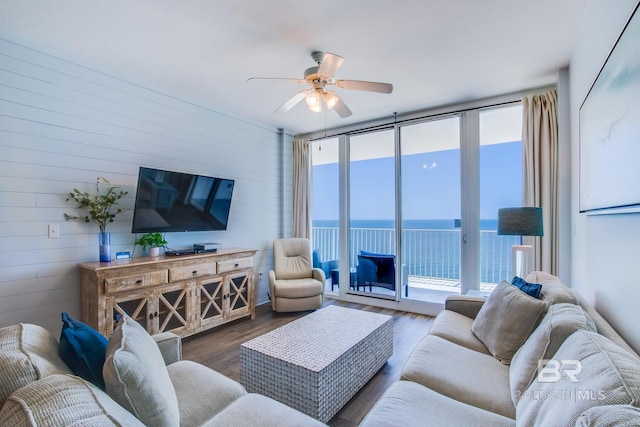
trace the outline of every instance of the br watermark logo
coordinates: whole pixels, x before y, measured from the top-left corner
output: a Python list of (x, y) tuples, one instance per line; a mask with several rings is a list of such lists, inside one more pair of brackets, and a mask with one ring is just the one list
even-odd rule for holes
[[(580, 375), (583, 369), (582, 363), (578, 360), (568, 359), (561, 360), (553, 359), (543, 359), (538, 361), (536, 378), (539, 388), (533, 385), (519, 397), (522, 399), (537, 400), (567, 400), (571, 401), (586, 400), (597, 401), (606, 399), (606, 393), (601, 390), (597, 390), (580, 387)], [(557, 387), (549, 386), (544, 386), (547, 384), (560, 383), (562, 380), (562, 384)]]
[(537, 380), (540, 383), (556, 383), (561, 380), (564, 374), (572, 383), (580, 383), (578, 376), (582, 370), (582, 365), (580, 361), (571, 359), (567, 360), (543, 359), (538, 360), (537, 373), (538, 371)]

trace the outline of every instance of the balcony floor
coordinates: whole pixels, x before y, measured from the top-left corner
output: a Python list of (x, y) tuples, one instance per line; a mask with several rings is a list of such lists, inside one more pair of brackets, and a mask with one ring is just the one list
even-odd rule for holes
[[(409, 285), (408, 298), (413, 300), (443, 303), (448, 295), (460, 294), (460, 282), (457, 280), (418, 276), (409, 276)], [(393, 291), (388, 289), (374, 286), (370, 292), (368, 288), (360, 288), (360, 294), (366, 295), (371, 293), (381, 295), (393, 296)], [(480, 291), (491, 292), (494, 288), (496, 283), (483, 283), (480, 284)], [(327, 280), (327, 284), (324, 291), (331, 293), (331, 280)], [(338, 292), (335, 287), (333, 292)]]

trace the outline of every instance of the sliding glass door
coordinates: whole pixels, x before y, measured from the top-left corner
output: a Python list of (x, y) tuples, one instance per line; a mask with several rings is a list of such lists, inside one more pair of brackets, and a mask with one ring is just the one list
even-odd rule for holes
[(312, 175), (312, 233), (313, 257), (314, 267), (320, 268), (324, 271), (326, 279), (325, 286), (325, 292), (338, 294), (339, 288), (339, 251), (340, 245), (339, 222), (339, 198), (340, 194), (339, 175), (339, 138), (331, 138), (313, 141), (311, 149)]
[(394, 129), (390, 129), (359, 135), (350, 136), (349, 141), (349, 258), (350, 272), (348, 292), (396, 299), (395, 284), (396, 222), (396, 195), (395, 186), (396, 179)]
[(408, 287), (401, 297), (425, 301), (443, 301), (450, 293), (460, 293), (460, 278), (461, 256), (460, 243), (461, 207), (461, 174), (460, 125), (458, 116), (404, 126), (400, 128), (402, 232), (402, 267), (407, 270)]

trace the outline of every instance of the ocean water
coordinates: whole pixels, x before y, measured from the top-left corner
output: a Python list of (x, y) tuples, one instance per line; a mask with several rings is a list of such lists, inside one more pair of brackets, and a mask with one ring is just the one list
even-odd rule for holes
[[(408, 269), (409, 275), (460, 280), (460, 228), (459, 220), (449, 219), (438, 219), (434, 220), (403, 220), (402, 241), (403, 261)], [(480, 220), (480, 281), (490, 283), (496, 283), (508, 277), (510, 265), (511, 245), (520, 243), (520, 236), (497, 236), (497, 219)], [(394, 253), (395, 239), (394, 220), (352, 220), (350, 236), (351, 244), (351, 252), (350, 256), (352, 267), (356, 267), (358, 251), (363, 250), (379, 253)], [(321, 260), (337, 259), (338, 249), (337, 232), (338, 220), (317, 220), (312, 222), (314, 247), (320, 250)]]
[[(428, 219), (426, 220), (403, 220), (403, 229), (453, 229), (460, 228), (460, 219)], [(351, 228), (395, 228), (395, 220), (389, 219), (383, 219), (381, 220), (351, 220)], [(497, 230), (497, 219), (480, 219), (480, 230)], [(313, 220), (313, 227), (338, 227), (338, 220)]]

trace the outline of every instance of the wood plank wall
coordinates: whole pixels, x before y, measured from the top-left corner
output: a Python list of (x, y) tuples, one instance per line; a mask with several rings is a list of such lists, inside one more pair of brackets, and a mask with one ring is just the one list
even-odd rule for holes
[[(227, 232), (167, 233), (168, 245), (175, 248), (190, 246), (194, 242), (216, 241), (226, 246), (257, 248), (256, 273), (263, 273), (263, 278), (257, 285), (257, 303), (267, 301), (268, 271), (272, 266), (271, 240), (291, 232), (291, 136), (223, 114), (145, 87), (143, 82), (129, 82), (73, 62), (0, 38), (0, 327), (20, 322), (36, 323), (59, 334), (60, 313), (65, 310), (73, 316), (80, 316), (79, 276), (76, 263), (98, 260), (97, 225), (64, 221), (63, 213), (75, 211), (72, 204), (65, 202), (66, 194), (74, 188), (91, 192), (97, 177), (103, 177), (130, 192), (122, 204), (129, 209), (133, 206), (138, 169), (142, 166), (236, 179)], [(112, 251), (132, 250), (135, 237), (131, 232), (132, 210), (120, 215), (106, 230), (112, 232)], [(48, 224), (59, 224), (60, 238), (48, 238)]]

